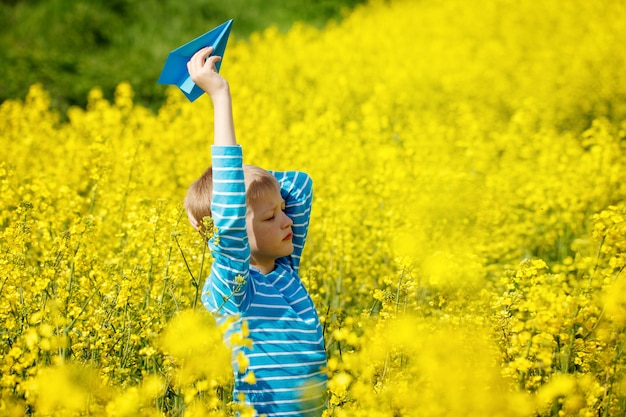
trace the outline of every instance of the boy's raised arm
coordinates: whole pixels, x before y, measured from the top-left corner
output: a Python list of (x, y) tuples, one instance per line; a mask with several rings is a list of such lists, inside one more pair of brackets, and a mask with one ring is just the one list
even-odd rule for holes
[(242, 161), (242, 152), (236, 141), (232, 111), (232, 105), (229, 84), (216, 70), (215, 64), (221, 57), (209, 55), (214, 51), (209, 46), (197, 52), (187, 64), (191, 79), (210, 96), (214, 106), (214, 143), (211, 148), (213, 172), (212, 183), (211, 213), (217, 230), (209, 244), (214, 260), (211, 267), (211, 273), (204, 286), (202, 297), (203, 304), (212, 312), (229, 315), (235, 315), (246, 309), (255, 285), (249, 278), (250, 249), (247, 244), (246, 221), (246, 194)]
[(210, 96), (212, 100), (214, 109), (214, 145), (221, 146), (232, 146), (237, 145), (232, 112), (232, 102), (229, 84), (217, 71), (215, 64), (222, 58), (218, 56), (209, 56), (213, 51), (213, 47), (206, 47), (194, 54), (187, 65), (192, 80)]

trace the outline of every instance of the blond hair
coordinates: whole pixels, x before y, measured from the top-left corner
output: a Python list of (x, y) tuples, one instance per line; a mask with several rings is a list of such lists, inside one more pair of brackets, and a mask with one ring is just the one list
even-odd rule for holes
[[(204, 231), (203, 219), (206, 217), (211, 217), (211, 201), (213, 185), (213, 170), (210, 166), (200, 177), (191, 184), (187, 191), (184, 201), (184, 205), (190, 222), (194, 228), (203, 233)], [(244, 164), (243, 167), (246, 190), (246, 198), (247, 204), (256, 201), (274, 191), (280, 192), (280, 186), (277, 180), (271, 173), (264, 169), (257, 166)]]

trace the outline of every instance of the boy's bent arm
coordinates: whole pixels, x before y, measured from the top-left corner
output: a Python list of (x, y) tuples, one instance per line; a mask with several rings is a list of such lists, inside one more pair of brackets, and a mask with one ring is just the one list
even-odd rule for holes
[(308, 233), (313, 195), (312, 179), (307, 173), (296, 171), (270, 171), (277, 179), (280, 185), (282, 198), (285, 200), (285, 212), (293, 221), (292, 229), (293, 233), (293, 241), (294, 251), (288, 258), (291, 265), (294, 270), (298, 271), (300, 264), (300, 260)]

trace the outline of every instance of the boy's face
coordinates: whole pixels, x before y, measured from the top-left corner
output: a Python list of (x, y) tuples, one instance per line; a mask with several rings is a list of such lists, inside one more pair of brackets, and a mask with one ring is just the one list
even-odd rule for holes
[(290, 255), (293, 251), (292, 234), (292, 220), (284, 213), (285, 203), (278, 190), (269, 192), (248, 205), (246, 223), (253, 265), (257, 266), (264, 273), (270, 272), (274, 266), (274, 261), (278, 258)]

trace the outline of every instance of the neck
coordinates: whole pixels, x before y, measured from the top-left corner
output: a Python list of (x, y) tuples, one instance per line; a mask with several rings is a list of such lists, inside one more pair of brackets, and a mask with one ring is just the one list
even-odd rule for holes
[(266, 275), (273, 271), (275, 267), (275, 262), (272, 258), (272, 260), (260, 260), (253, 258), (252, 258), (250, 264), (263, 274)]

